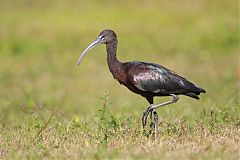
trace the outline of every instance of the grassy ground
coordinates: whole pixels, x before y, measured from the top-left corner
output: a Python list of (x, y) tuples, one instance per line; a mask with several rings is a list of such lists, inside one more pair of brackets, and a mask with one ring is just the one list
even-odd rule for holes
[[(31, 1), (27, 0), (17, 1), (12, 0), (4, 1), (0, 0), (0, 109), (0, 158), (5, 159), (138, 159), (240, 159), (240, 105), (239, 92), (240, 84), (239, 32), (238, 1), (213, 0), (187, 1), (122, 1), (118, 2), (108, 1), (102, 2), (94, 0), (84, 1)], [(153, 138), (151, 126), (144, 132), (141, 127), (141, 117), (148, 104), (143, 98), (130, 92), (113, 79), (107, 67), (105, 49), (104, 45), (97, 47), (84, 59), (80, 67), (76, 67), (77, 59), (86, 46), (95, 39), (99, 32), (107, 27), (117, 31), (119, 41), (118, 56), (121, 61), (135, 60), (159, 63), (173, 70), (206, 89), (207, 93), (198, 101), (182, 96), (178, 103), (158, 110), (160, 118), (159, 131), (159, 139), (156, 143)], [(170, 98), (156, 98), (156, 103), (160, 103)]]

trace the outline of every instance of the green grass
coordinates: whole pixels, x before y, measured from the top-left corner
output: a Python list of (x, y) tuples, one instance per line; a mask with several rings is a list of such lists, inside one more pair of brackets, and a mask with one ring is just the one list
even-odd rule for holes
[[(0, 159), (135, 159), (240, 159), (240, 94), (239, 29), (238, 2), (221, 0), (179, 1), (107, 1), (103, 2), (94, 0), (84, 1), (31, 1), (27, 0), (19, 1), (10, 0), (6, 1), (0, 1), (0, 103)], [(121, 61), (137, 60), (158, 63), (173, 70), (207, 90), (207, 94), (201, 95), (199, 101), (181, 96), (179, 102), (170, 106), (158, 110), (160, 120), (159, 129), (159, 140), (155, 143), (151, 127), (144, 132), (141, 127), (141, 119), (142, 113), (148, 105), (147, 101), (140, 96), (133, 94), (113, 79), (107, 68), (105, 46), (100, 46), (91, 51), (84, 59), (80, 67), (75, 66), (77, 59), (86, 46), (94, 40), (102, 29), (111, 28), (117, 32), (119, 42), (118, 56)], [(170, 98), (155, 98), (156, 103), (160, 103)]]

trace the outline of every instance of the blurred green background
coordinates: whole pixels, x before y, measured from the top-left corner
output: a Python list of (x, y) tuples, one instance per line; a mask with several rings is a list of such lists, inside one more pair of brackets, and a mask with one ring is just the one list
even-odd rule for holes
[[(104, 1), (90, 0), (86, 1), (62, 0), (41, 1), (37, 0), (6, 1), (0, 0), (0, 7), (0, 125), (21, 125), (25, 116), (18, 107), (21, 106), (29, 107), (36, 106), (44, 106), (48, 108), (57, 108), (68, 115), (70, 119), (75, 116), (88, 118), (95, 115), (97, 110), (101, 107), (101, 98), (109, 91), (111, 105), (107, 110), (117, 115), (130, 114), (140, 118), (143, 110), (147, 107), (148, 103), (141, 97), (130, 92), (113, 79), (106, 62), (105, 46), (100, 46), (91, 51), (84, 59), (80, 67), (75, 66), (77, 59), (86, 46), (94, 40), (101, 30), (108, 28), (112, 29), (117, 33), (119, 42), (118, 57), (121, 61), (138, 61), (155, 62), (171, 69), (206, 89), (208, 94), (202, 96), (200, 101), (191, 100), (185, 97), (171, 107), (163, 109), (159, 112), (162, 117), (174, 117), (180, 114), (191, 116), (201, 108), (220, 108), (228, 104), (234, 104), (239, 97), (240, 74), (239, 63), (239, 30), (238, 1), (216, 0), (209, 1), (205, 0), (193, 1), (185, 0), (181, 1), (175, 0), (170, 1), (136, 0), (117, 1), (109, 0)], [(156, 103), (167, 100), (167, 98), (157, 98)]]
[[(0, 158), (19, 159), (114, 159), (157, 159), (161, 158), (168, 159), (239, 159), (240, 94), (239, 19), (239, 1), (219, 0), (121, 0), (117, 1), (109, 0), (102, 1), (94, 0), (81, 1), (69, 0), (0, 0)], [(174, 71), (207, 90), (207, 94), (202, 94), (199, 101), (181, 96), (179, 102), (158, 110), (160, 122), (159, 127), (160, 140), (155, 145), (152, 141), (151, 132), (143, 132), (141, 126), (141, 119), (142, 113), (149, 104), (141, 96), (133, 94), (114, 80), (107, 67), (105, 46), (99, 46), (93, 49), (83, 60), (79, 68), (76, 64), (77, 59), (85, 48), (96, 38), (100, 31), (107, 28), (113, 29), (117, 33), (119, 43), (117, 55), (120, 61), (142, 61), (158, 63)], [(166, 101), (170, 97), (156, 98), (155, 103)]]

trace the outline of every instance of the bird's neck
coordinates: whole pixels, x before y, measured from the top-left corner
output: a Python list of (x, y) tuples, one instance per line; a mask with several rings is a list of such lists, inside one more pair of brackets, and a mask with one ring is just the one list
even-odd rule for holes
[(106, 44), (107, 56), (107, 62), (110, 70), (114, 78), (118, 79), (118, 78), (121, 74), (123, 70), (122, 67), (122, 63), (118, 61), (117, 56), (116, 58), (117, 44), (117, 39), (111, 41)]

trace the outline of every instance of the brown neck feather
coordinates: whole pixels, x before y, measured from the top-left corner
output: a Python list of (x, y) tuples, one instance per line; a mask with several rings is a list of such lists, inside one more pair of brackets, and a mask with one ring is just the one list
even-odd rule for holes
[(107, 43), (106, 44), (107, 56), (107, 60), (109, 68), (114, 78), (118, 79), (118, 78), (123, 71), (122, 63), (118, 61), (117, 56), (116, 58), (117, 44), (117, 39), (115, 39)]

